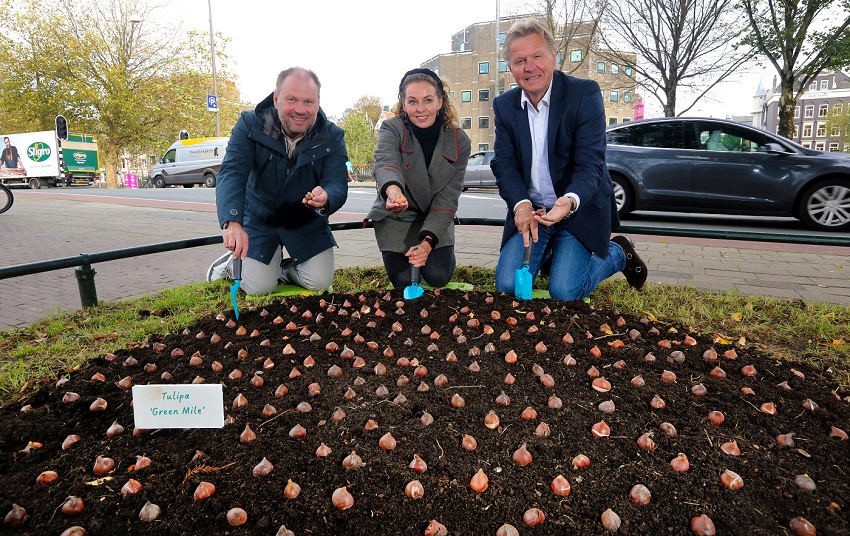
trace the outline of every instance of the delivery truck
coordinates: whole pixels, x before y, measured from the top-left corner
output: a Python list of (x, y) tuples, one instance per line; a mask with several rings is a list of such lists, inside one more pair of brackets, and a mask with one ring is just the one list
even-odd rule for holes
[(97, 144), (90, 135), (80, 134), (69, 134), (69, 140), (57, 140), (55, 130), (10, 134), (0, 134), (3, 144), (0, 156), (0, 182), (8, 186), (28, 186), (34, 189), (63, 185), (89, 185), (99, 174), (99, 165)]
[(172, 185), (193, 185), (198, 184), (211, 188), (215, 186), (221, 163), (224, 157), (229, 137), (202, 138), (184, 139), (173, 143), (160, 160), (151, 170), (151, 181), (154, 187), (161, 188)]

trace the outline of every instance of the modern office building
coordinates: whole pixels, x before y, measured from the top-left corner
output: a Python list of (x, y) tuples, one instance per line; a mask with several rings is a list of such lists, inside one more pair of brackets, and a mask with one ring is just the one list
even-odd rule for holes
[[(842, 71), (829, 71), (822, 73), (809, 83), (807, 88), (798, 102), (794, 112), (795, 131), (792, 139), (808, 148), (824, 151), (845, 151), (844, 133), (841, 128), (828, 125), (829, 116), (842, 112), (850, 99), (850, 75)], [(775, 76), (771, 88), (760, 87), (754, 98), (753, 125), (776, 134), (778, 130), (780, 89)]]
[[(494, 21), (478, 23), (469, 26), (452, 36), (451, 52), (438, 55), (422, 63), (421, 67), (432, 69), (442, 78), (457, 110), (463, 128), (471, 139), (473, 152), (492, 149), (494, 138), (493, 112), (491, 102), (494, 97), (516, 86), (505, 60), (501, 58), (501, 46), (511, 25), (518, 20), (533, 17), (533, 15), (516, 16), (500, 18), (498, 40)], [(634, 120), (636, 95), (633, 67), (636, 55), (618, 55), (627, 57), (628, 62), (610, 61), (611, 54), (606, 55), (592, 47), (589, 33), (577, 31), (565, 59), (559, 54), (557, 60), (561, 70), (569, 75), (596, 80), (602, 90), (608, 125)], [(580, 27), (589, 25), (578, 23)]]

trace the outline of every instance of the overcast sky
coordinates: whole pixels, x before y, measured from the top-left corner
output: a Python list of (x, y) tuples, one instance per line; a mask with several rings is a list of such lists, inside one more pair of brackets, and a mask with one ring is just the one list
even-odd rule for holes
[[(496, 0), (431, 0), (427, 2), (400, 2), (396, 0), (308, 0), (304, 2), (253, 0), (211, 0), (214, 30), (232, 39), (227, 48), (243, 99), (255, 104), (272, 92), (277, 73), (285, 67), (300, 65), (314, 70), (322, 81), (321, 106), (329, 116), (338, 117), (362, 95), (376, 95), (385, 104), (393, 104), (400, 78), (406, 71), (439, 54), (451, 52), (451, 36), (471, 24), (493, 20), (496, 15)], [(773, 73), (765, 70), (764, 74), (748, 74), (712, 93), (702, 106), (687, 114), (720, 117), (749, 114), (760, 77), (768, 84)], [(209, 32), (208, 0), (182, 0), (179, 4), (183, 11), (182, 24)], [(500, 0), (499, 7), (501, 16), (527, 13), (532, 10), (524, 0)], [(646, 98), (648, 115), (660, 115), (660, 106)]]

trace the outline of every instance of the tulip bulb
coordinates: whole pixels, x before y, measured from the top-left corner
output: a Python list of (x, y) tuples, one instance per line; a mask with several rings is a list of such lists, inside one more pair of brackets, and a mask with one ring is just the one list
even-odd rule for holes
[(247, 425), (240, 435), (240, 442), (244, 444), (249, 443), (256, 439), (256, 434), (251, 430), (250, 425), (245, 424)]
[(408, 466), (409, 468), (414, 470), (417, 473), (422, 473), (427, 470), (427, 466), (426, 462), (419, 457), (418, 454), (414, 454), (414, 458), (413, 459)]
[(496, 536), (519, 536), (518, 530), (512, 525), (505, 523), (496, 531)]
[(268, 475), (275, 467), (265, 457), (253, 468), (252, 473), (254, 477), (260, 477)]
[(532, 461), (532, 454), (528, 451), (526, 447), (526, 443), (523, 443), (512, 455), (512, 459), (516, 465), (523, 467), (529, 465)]
[(389, 432), (382, 436), (379, 440), (379, 447), (383, 450), (393, 450), (397, 447), (397, 442)]
[(27, 520), (28, 516), (26, 509), (16, 504), (13, 504), (11, 509), (6, 515), (4, 519), (4, 523), (8, 526), (13, 527), (17, 527), (23, 524)]
[(231, 526), (240, 526), (247, 522), (247, 512), (243, 509), (238, 507), (229, 510), (226, 515), (227, 522)]
[(465, 434), (462, 439), (462, 446), (465, 450), (470, 451), (474, 451), (477, 446), (477, 442), (475, 438), (469, 434)]
[(41, 485), (48, 485), (54, 481), (58, 478), (58, 474), (54, 471), (43, 471), (36, 479), (36, 484)]
[(540, 422), (535, 430), (535, 435), (538, 437), (549, 437), (551, 433), (550, 427), (544, 422)]
[(644, 505), (649, 503), (651, 499), (651, 494), (649, 490), (645, 486), (641, 484), (636, 484), (630, 491), (630, 497), (635, 504)]
[(82, 512), (85, 508), (84, 502), (81, 498), (74, 496), (69, 496), (64, 503), (61, 508), (62, 513), (66, 515), (76, 515)]
[(792, 431), (791, 433), (778, 435), (776, 438), (777, 443), (782, 446), (793, 447), (795, 444), (793, 437), (794, 433)]
[(199, 484), (194, 492), (194, 500), (199, 501), (205, 499), (209, 497), (215, 493), (215, 486), (211, 483), (203, 481)]
[(326, 445), (322, 442), (316, 451), (316, 457), (325, 457), (331, 454), (332, 450)]
[(479, 469), (477, 473), (472, 477), (470, 483), (470, 487), (475, 491), (479, 493), (483, 492), (488, 488), (489, 484), (489, 479), (482, 469)]
[(816, 529), (809, 521), (802, 517), (796, 517), (791, 520), (789, 525), (793, 532), (799, 536), (816, 536)]
[(652, 450), (656, 449), (656, 445), (652, 438), (653, 434), (652, 432), (648, 432), (643, 434), (638, 438), (637, 443), (639, 447), (644, 450)]
[(714, 536), (716, 532), (715, 526), (712, 520), (706, 515), (702, 513), (702, 515), (691, 518), (691, 529), (694, 534), (698, 536)]
[(161, 513), (161, 510), (159, 506), (148, 501), (147, 501), (140, 511), (139, 515), (139, 519), (144, 522), (149, 522), (158, 519)]
[(543, 511), (537, 508), (530, 508), (524, 513), (523, 517), (523, 521), (526, 525), (530, 527), (534, 527), (541, 524), (545, 521), (545, 515)]
[(559, 474), (553, 480), (550, 485), (552, 492), (559, 496), (565, 497), (569, 495), (571, 488), (570, 482), (566, 478)]
[(353, 496), (347, 491), (346, 487), (342, 487), (335, 490), (332, 495), (332, 502), (338, 509), (343, 510), (349, 509), (353, 506), (354, 502)]
[(108, 457), (98, 456), (94, 465), (93, 470), (94, 474), (98, 476), (104, 475), (111, 471), (114, 466), (114, 460)]
[(609, 508), (601, 515), (601, 521), (606, 530), (610, 532), (614, 532), (618, 531), (621, 525), (621, 519), (614, 511)]
[(359, 469), (365, 465), (361, 458), (353, 450), (349, 455), (345, 457), (342, 463), (343, 467), (347, 469)]
[(727, 469), (721, 474), (720, 479), (721, 483), (726, 487), (735, 490), (740, 489), (743, 485), (743, 479), (736, 473)]
[(425, 536), (447, 536), (448, 532), (446, 527), (442, 524), (435, 520), (431, 520), (431, 521), (424, 532)]
[(288, 479), (288, 482), (284, 489), (284, 494), (287, 498), (292, 499), (297, 498), (301, 491), (301, 487), (290, 479)]
[(602, 420), (592, 426), (592, 433), (594, 437), (601, 438), (610, 436), (611, 431), (610, 428), (604, 420)]
[(684, 453), (679, 453), (677, 457), (673, 459), (670, 463), (671, 467), (678, 472), (682, 472), (683, 473), (688, 471), (690, 467), (689, 461)]
[(413, 480), (408, 482), (405, 488), (405, 495), (410, 498), (414, 499), (418, 499), (424, 496), (424, 488), (419, 480)]
[(136, 480), (131, 478), (121, 487), (120, 494), (124, 497), (138, 493), (142, 488), (142, 484)]
[(490, 429), (494, 429), (498, 428), (500, 421), (498, 416), (495, 412), (491, 410), (484, 418), (484, 423), (486, 427)]
[(707, 417), (709, 421), (716, 425), (719, 425), (723, 423), (725, 419), (725, 417), (723, 413), (719, 411), (710, 411)]
[(582, 454), (578, 454), (573, 458), (572, 463), (573, 468), (579, 468), (586, 467), (590, 465), (590, 459), (586, 455)]

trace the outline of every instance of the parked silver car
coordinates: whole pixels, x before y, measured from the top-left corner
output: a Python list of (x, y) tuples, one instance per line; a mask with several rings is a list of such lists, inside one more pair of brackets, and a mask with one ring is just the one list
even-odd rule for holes
[(496, 183), (495, 176), (490, 168), (490, 164), (494, 155), (494, 151), (481, 151), (471, 154), (468, 161), (464, 178), (463, 189), (465, 191), (469, 188), (496, 188)]
[(662, 118), (623, 123), (608, 128), (606, 158), (614, 186), (616, 201), (622, 218), (634, 210), (643, 210), (796, 217), (812, 229), (846, 232), (850, 227), (850, 155), (811, 150), (783, 137), (756, 128), (725, 120), (694, 118)]

